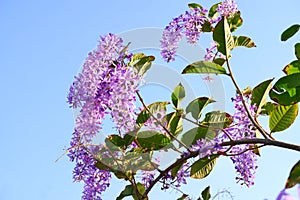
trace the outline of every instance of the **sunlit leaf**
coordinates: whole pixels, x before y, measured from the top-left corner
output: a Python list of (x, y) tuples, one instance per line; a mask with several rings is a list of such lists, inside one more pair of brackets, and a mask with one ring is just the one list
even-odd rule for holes
[(230, 29), (231, 32), (233, 32), (239, 27), (243, 24), (243, 19), (241, 18), (241, 14), (239, 10), (236, 14), (235, 12), (234, 15), (228, 18), (228, 22)]
[(175, 136), (179, 135), (182, 132), (183, 128), (183, 121), (180, 113), (177, 111), (178, 112), (173, 112), (166, 115), (167, 127), (170, 133), (171, 133)]
[(215, 63), (206, 61), (198, 61), (189, 65), (183, 70), (182, 74), (194, 73), (195, 74), (205, 74), (209, 73), (218, 74), (226, 74), (226, 69), (219, 65)]
[(226, 17), (223, 17), (222, 20), (219, 21), (215, 28), (213, 32), (213, 39), (219, 44), (217, 45), (219, 52), (220, 52), (226, 56), (228, 59), (230, 50), (234, 48), (234, 40), (229, 27)]
[(216, 161), (219, 156), (220, 155), (212, 155), (209, 157), (200, 158), (199, 160), (192, 164), (190, 173), (190, 177), (197, 179), (201, 179), (204, 178), (209, 175), (212, 170), (214, 167), (216, 163)]
[(251, 38), (244, 36), (233, 36), (234, 40), (234, 46), (236, 47), (241, 46), (249, 48), (256, 47), (255, 43), (251, 40)]
[(142, 131), (137, 134), (137, 142), (140, 147), (151, 150), (159, 150), (165, 147), (169, 144), (170, 144), (170, 138), (158, 132), (154, 131)]
[(296, 60), (294, 61), (293, 61), (289, 64), (283, 69), (283, 72), (288, 75), (296, 73), (300, 73), (300, 60)]
[(280, 105), (276, 106), (272, 112), (270, 114), (269, 123), (269, 127), (271, 132), (277, 132), (282, 131), (288, 128), (293, 123), (297, 116), (298, 112), (298, 104), (293, 104), (295, 105), (283, 106), (285, 105)]
[(200, 97), (196, 99), (195, 99), (189, 103), (187, 107), (186, 108), (186, 112), (187, 114), (190, 113), (192, 114), (192, 117), (198, 121), (201, 116), (201, 114), (204, 108), (209, 104), (215, 102), (215, 101), (209, 98), (205, 97)]
[(133, 65), (133, 66), (137, 71), (139, 75), (144, 75), (150, 68), (152, 63), (155, 59), (155, 57), (153, 56), (146, 56), (146, 55), (142, 53), (138, 53), (138, 54), (133, 55), (129, 64), (129, 65)]
[(272, 86), (272, 82), (274, 79), (274, 78), (265, 81), (256, 86), (252, 91), (252, 93), (251, 104), (255, 104), (257, 107), (257, 114), (260, 113), (261, 109), (261, 108), (266, 102), (267, 97), (270, 90)]
[(222, 129), (228, 127), (233, 121), (233, 119), (231, 115), (225, 112), (219, 111), (211, 111), (213, 112), (206, 113), (204, 120), (200, 123), (203, 125), (213, 129)]
[[(138, 115), (136, 122), (140, 127), (150, 118), (151, 114), (149, 114), (152, 113), (153, 114), (160, 111), (165, 110), (167, 105), (171, 103), (169, 102), (155, 102), (147, 106), (148, 107), (148, 110), (146, 109), (144, 108)], [(150, 112), (150, 113), (147, 111), (149, 110)]]
[(180, 84), (176, 86), (171, 95), (172, 102), (175, 107), (178, 108), (179, 105), (185, 96), (185, 90), (182, 84), (180, 82)]

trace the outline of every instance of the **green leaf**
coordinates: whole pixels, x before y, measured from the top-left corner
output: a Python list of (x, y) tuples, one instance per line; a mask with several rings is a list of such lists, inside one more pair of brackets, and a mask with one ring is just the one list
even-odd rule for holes
[(190, 9), (201, 8), (202, 8), (202, 6), (196, 3), (189, 3), (188, 6)]
[(182, 194), (182, 196), (176, 200), (185, 200), (187, 196), (188, 198), (188, 195), (186, 194)]
[[(153, 103), (148, 106), (147, 106), (149, 110), (152, 114), (158, 112), (162, 110), (166, 110), (166, 106), (171, 103), (169, 102), (155, 102)], [(136, 122), (141, 128), (143, 125), (150, 117), (151, 116), (149, 112), (144, 108), (139, 114), (137, 118)]]
[(209, 98), (205, 97), (200, 97), (196, 99), (195, 99), (189, 103), (187, 107), (186, 108), (186, 112), (187, 114), (190, 113), (192, 114), (192, 117), (198, 121), (201, 116), (201, 114), (204, 108), (209, 104), (215, 102), (215, 101)]
[[(137, 183), (137, 188), (138, 192), (142, 195), (145, 193), (146, 189), (144, 185), (140, 183)], [(136, 196), (133, 198), (137, 198), (135, 200), (148, 200), (148, 198), (144, 198), (142, 199), (138, 198)]]
[(230, 31), (233, 32), (239, 27), (243, 24), (243, 19), (241, 18), (241, 14), (239, 10), (236, 14), (235, 12), (234, 15), (229, 17), (228, 20), (229, 28), (230, 26)]
[(260, 114), (270, 115), (273, 110), (274, 110), (276, 106), (275, 104), (270, 102), (267, 102), (262, 106)]
[(178, 112), (173, 112), (166, 115), (166, 120), (168, 123), (167, 127), (170, 133), (171, 133), (175, 136), (179, 135), (182, 132), (183, 128), (183, 121), (180, 113), (177, 111)]
[(296, 185), (296, 184), (300, 184), (300, 159), (293, 167), (290, 172), (289, 176), (286, 182), (285, 188), (290, 188)]
[[(127, 185), (123, 191), (121, 193), (116, 199), (117, 200), (121, 200), (125, 197), (129, 196), (133, 196), (134, 200), (147, 200), (147, 198), (144, 199), (138, 198), (135, 192), (134, 186), (131, 185)], [(141, 196), (142, 195), (143, 195), (145, 191), (145, 187), (140, 183), (137, 183), (136, 185), (137, 189)]]
[(210, 22), (206, 20), (202, 26), (201, 29), (202, 32), (211, 32), (213, 29), (212, 24)]
[(283, 69), (283, 72), (288, 75), (296, 73), (300, 73), (300, 60), (296, 60), (294, 61), (293, 61), (289, 64)]
[(211, 7), (209, 10), (208, 17), (212, 18), (216, 17), (217, 14), (218, 16), (217, 9), (220, 3), (217, 3), (212, 6)]
[(143, 75), (147, 72), (146, 71), (150, 69), (153, 60), (154, 62), (155, 58), (154, 56), (146, 56), (146, 55), (142, 53), (138, 53), (138, 54), (133, 55), (131, 60), (129, 64), (130, 66), (133, 65), (133, 66), (137, 71), (139, 75)]
[(179, 85), (176, 86), (172, 93), (171, 97), (173, 105), (174, 105), (177, 109), (179, 105), (185, 96), (185, 90), (182, 84), (180, 82)]
[(125, 143), (123, 139), (123, 138), (118, 135), (112, 134), (114, 135), (110, 135), (107, 137), (110, 142), (118, 147), (123, 148), (125, 147)]
[(213, 38), (218, 44), (218, 50), (228, 58), (230, 50), (234, 48), (234, 40), (229, 27), (226, 17), (223, 17), (222, 20), (219, 21), (214, 30), (213, 34)]
[(186, 67), (185, 68), (182, 73), (183, 74), (193, 73), (198, 74), (205, 74), (209, 73), (220, 74), (226, 74), (226, 69), (219, 65), (215, 63), (206, 61), (198, 61), (191, 64)]
[(282, 131), (288, 128), (294, 121), (295, 120), (298, 113), (298, 104), (293, 104), (295, 105), (283, 106), (285, 105), (280, 105), (276, 106), (274, 110), (271, 112), (269, 120), (269, 127), (271, 132), (277, 132)]
[(125, 188), (116, 199), (117, 200), (121, 200), (125, 197), (130, 196), (134, 194), (134, 187), (131, 185), (127, 185)]
[(285, 41), (292, 37), (294, 35), (299, 31), (300, 27), (300, 25), (298, 24), (294, 24), (296, 25), (293, 25), (286, 29), (281, 35), (281, 41)]
[(170, 138), (158, 132), (154, 131), (142, 131), (137, 134), (137, 142), (140, 147), (150, 150), (159, 150), (165, 147), (170, 144), (171, 141)]
[(190, 146), (197, 143), (195, 142), (200, 139), (206, 139), (210, 140), (214, 139), (217, 134), (218, 133), (208, 128), (204, 127), (196, 127), (189, 130), (182, 135), (181, 140), (185, 145)]
[(215, 58), (213, 61), (213, 63), (215, 63), (221, 66), (223, 66), (226, 61), (225, 59), (221, 58)]
[(252, 91), (251, 105), (252, 104), (256, 104), (257, 108), (257, 113), (258, 115), (261, 111), (262, 106), (266, 103), (266, 100), (269, 92), (272, 86), (272, 82), (274, 79), (274, 78), (265, 81), (256, 86)]
[(204, 200), (209, 200), (211, 197), (210, 190), (210, 186), (207, 187), (202, 191), (201, 195), (203, 199)]
[(278, 80), (274, 85), (270, 91), (269, 94), (270, 98), (274, 101), (282, 105), (289, 105), (294, 104), (300, 101), (300, 73), (294, 73), (296, 74), (291, 74), (283, 77)]
[(300, 43), (296, 43), (295, 46), (295, 54), (298, 60), (300, 60)]
[(211, 155), (209, 159), (208, 157), (200, 158), (199, 160), (192, 164), (191, 168), (190, 175), (191, 178), (200, 179), (204, 178), (209, 175), (216, 163), (216, 161), (219, 156), (220, 155)]
[(125, 134), (123, 138), (123, 140), (125, 147), (129, 146), (131, 143), (132, 145), (132, 143), (134, 139), (133, 134), (132, 136), (129, 132), (129, 134)]
[(249, 48), (256, 47), (255, 43), (251, 40), (251, 38), (244, 36), (233, 36), (234, 40), (234, 46), (236, 47), (241, 46)]
[(233, 122), (233, 118), (228, 113), (220, 111), (211, 111), (213, 112), (206, 113), (204, 120), (200, 124), (208, 127), (212, 129), (222, 129), (228, 127)]

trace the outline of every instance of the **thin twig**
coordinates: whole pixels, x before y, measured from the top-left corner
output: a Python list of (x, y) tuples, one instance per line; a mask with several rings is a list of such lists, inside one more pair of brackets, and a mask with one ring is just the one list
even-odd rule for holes
[(249, 109), (243, 97), (243, 95), (235, 79), (232, 71), (230, 65), (228, 57), (226, 55), (226, 61), (227, 67), (229, 71), (229, 76), (230, 76), (233, 83), (239, 95), (241, 95), (242, 103), (246, 111), (249, 118), (254, 126), (258, 129), (265, 139), (267, 139), (269, 135), (257, 122), (253, 117), (251, 114)]

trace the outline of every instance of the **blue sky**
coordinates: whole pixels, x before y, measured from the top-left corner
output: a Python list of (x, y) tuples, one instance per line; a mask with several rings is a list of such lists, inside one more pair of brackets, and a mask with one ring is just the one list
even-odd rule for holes
[[(69, 142), (73, 127), (73, 113), (65, 102), (68, 89), (88, 52), (95, 48), (100, 35), (110, 32), (119, 33), (137, 28), (154, 27), (163, 28), (172, 18), (184, 12), (189, 1), (156, 0), (150, 1), (137, 0), (127, 1), (106, 1), (94, 0), (80, 1), (76, 0), (60, 1), (39, 1), (35, 0), (19, 1), (0, 0), (0, 22), (1, 26), (0, 49), (0, 86), (1, 96), (0, 101), (1, 109), (0, 122), (1, 126), (0, 155), (1, 159), (0, 166), (0, 199), (7, 200), (26, 199), (35, 200), (69, 200), (80, 199), (81, 193), (81, 185), (72, 183), (72, 163), (65, 157), (58, 162), (54, 162), (64, 151)], [(279, 42), (280, 33), (291, 24), (300, 22), (299, 13), (300, 0), (274, 1), (242, 1), (238, 2), (245, 23), (236, 34), (251, 36), (257, 45), (257, 49), (236, 49), (233, 53), (232, 63), (237, 79), (242, 87), (249, 85), (254, 86), (264, 80), (274, 77), (278, 78), (283, 75), (281, 71), (283, 67), (295, 58), (293, 46), (299, 39), (299, 34), (286, 43)], [(283, 186), (291, 166), (299, 159), (299, 153), (266, 147), (262, 151), (262, 157), (259, 161), (259, 168), (255, 186), (249, 189), (235, 184), (233, 167), (227, 159), (220, 160), (212, 174), (208, 179), (197, 181), (190, 180), (190, 186), (183, 188), (196, 195), (210, 183), (213, 194), (224, 189), (229, 190), (236, 199), (274, 199), (278, 192)], [(278, 133), (278, 138), (300, 144), (299, 128), (300, 122), (298, 118), (291, 129), (285, 133)], [(114, 180), (104, 199), (113, 199), (123, 187), (122, 182)], [(168, 199), (178, 197), (175, 192), (167, 192), (162, 195), (157, 190), (152, 193), (153, 200), (164, 197)], [(216, 1), (196, 1), (207, 7)], [(209, 36), (203, 36), (202, 44), (208, 44)], [(227, 88), (231, 87), (226, 79), (222, 81)], [(233, 94), (226, 90), (227, 99)]]

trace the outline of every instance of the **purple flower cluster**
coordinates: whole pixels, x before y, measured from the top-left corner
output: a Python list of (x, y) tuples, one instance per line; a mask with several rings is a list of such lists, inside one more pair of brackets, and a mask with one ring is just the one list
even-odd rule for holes
[(100, 131), (102, 121), (106, 114), (110, 114), (117, 127), (118, 130), (126, 132), (131, 131), (134, 127), (136, 115), (134, 111), (135, 107), (135, 93), (137, 90), (141, 77), (137, 74), (135, 69), (128, 66), (126, 62), (130, 57), (121, 53), (124, 47), (122, 39), (112, 34), (108, 34), (107, 36), (101, 37), (97, 49), (91, 52), (86, 59), (81, 73), (76, 77), (74, 82), (70, 89), (70, 92), (68, 96), (68, 102), (75, 108), (80, 108), (80, 112), (76, 119), (75, 129), (82, 134), (83, 138), (88, 142)]
[(156, 172), (155, 170), (151, 171), (142, 171), (142, 174), (141, 183), (146, 187), (144, 188), (148, 188), (153, 181), (155, 176)]
[(232, 0), (225, 0), (217, 6), (217, 11), (219, 14), (216, 18), (210, 19), (205, 15), (209, 12), (204, 8), (192, 8), (188, 11), (181, 15), (173, 19), (165, 29), (163, 33), (162, 38), (160, 41), (162, 50), (161, 53), (162, 57), (168, 62), (173, 61), (175, 58), (178, 45), (183, 36), (186, 36), (187, 41), (191, 44), (196, 44), (199, 39), (203, 26), (206, 21), (212, 24), (219, 22), (222, 18), (222, 16), (229, 17), (233, 15), (234, 13), (238, 12), (237, 4)]
[(210, 45), (210, 48), (206, 48), (206, 53), (204, 57), (204, 60), (207, 61), (212, 61), (216, 55), (217, 51), (217, 44), (216, 42), (212, 42)]
[[(238, 183), (244, 184), (249, 187), (254, 184), (254, 180), (257, 167), (256, 163), (257, 159), (257, 155), (251, 150), (249, 150), (252, 146), (248, 144), (243, 144), (245, 145), (240, 145), (234, 146), (230, 149), (229, 153), (235, 155), (230, 157), (235, 166), (238, 175), (236, 179)], [(233, 140), (237, 140), (253, 138), (256, 136), (256, 130), (254, 126), (248, 116), (245, 108), (242, 103), (242, 95), (237, 94), (235, 98), (232, 98), (232, 100), (235, 104), (235, 111), (233, 115), (235, 126), (229, 127), (224, 130)], [(256, 115), (255, 114), (256, 106), (250, 104), (246, 101), (247, 106), (248, 106), (252, 116)], [(250, 96), (245, 96), (248, 101)], [(228, 139), (224, 133), (224, 138)]]
[(186, 178), (190, 177), (190, 165), (187, 161), (186, 163), (184, 163), (178, 171), (175, 177), (172, 177), (171, 172), (170, 170), (161, 180), (162, 184), (163, 184), (161, 189), (164, 190), (166, 190), (170, 188), (170, 186), (173, 186), (178, 188), (181, 187), (182, 184), (187, 184)]
[(178, 17), (173, 19), (165, 29), (161, 41), (161, 47), (162, 49), (161, 54), (164, 59), (168, 62), (174, 60), (175, 58), (177, 48), (180, 41), (185, 34), (188, 42), (195, 45), (199, 38), (203, 24), (207, 19), (206, 15), (207, 11), (206, 9), (196, 8), (192, 8), (184, 14)]
[(219, 5), (217, 9), (217, 12), (220, 13), (221, 16), (229, 17), (233, 14), (237, 12), (238, 12), (238, 8), (237, 5), (234, 0), (226, 0), (224, 1), (220, 4)]
[(75, 121), (75, 129), (69, 150), (69, 156), (71, 160), (76, 162), (76, 166), (73, 172), (74, 181), (82, 181), (85, 183), (83, 195), (82, 199), (101, 199), (99, 195), (109, 186), (110, 172), (100, 170), (95, 167), (95, 161), (91, 153), (96, 154), (91, 148), (85, 145), (91, 142), (96, 135), (102, 129), (102, 122), (106, 115), (110, 115), (119, 133), (128, 132), (134, 129), (136, 116), (135, 109), (135, 93), (139, 85), (141, 78), (133, 67), (129, 66), (131, 55), (128, 55), (123, 51), (124, 47), (122, 39), (113, 34), (109, 34), (101, 37), (97, 49), (89, 53), (83, 65), (82, 71), (75, 78), (67, 98), (70, 105), (79, 112)]
[(205, 158), (203, 157), (209, 156), (213, 154), (217, 154), (222, 148), (219, 145), (219, 138), (216, 137), (214, 140), (210, 140), (204, 139), (203, 138), (196, 141), (196, 144), (192, 145), (191, 150), (194, 151), (198, 151), (199, 153), (199, 157), (201, 158)]
[(84, 187), (82, 199), (85, 200), (101, 200), (100, 194), (105, 191), (108, 186), (109, 188), (111, 176), (110, 171), (100, 170), (95, 166), (95, 161), (93, 157), (89, 151), (93, 151), (93, 149), (87, 150), (81, 142), (80, 132), (75, 131), (73, 134), (73, 137), (70, 143), (69, 153), (68, 155), (71, 161), (76, 163), (73, 173), (73, 178), (75, 182), (84, 181)]

